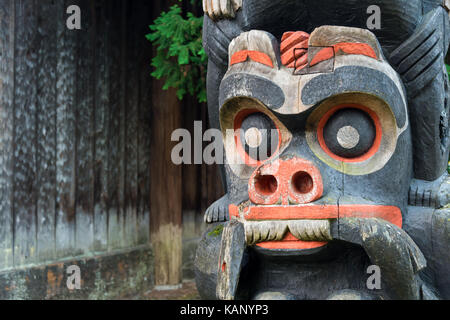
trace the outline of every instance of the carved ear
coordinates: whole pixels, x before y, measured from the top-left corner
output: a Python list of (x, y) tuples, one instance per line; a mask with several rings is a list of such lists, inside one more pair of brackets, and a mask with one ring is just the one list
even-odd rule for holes
[(229, 50), (229, 67), (239, 64), (245, 64), (252, 61), (266, 66), (271, 68), (275, 68), (279, 69), (280, 65), (280, 58), (278, 42), (274, 36), (267, 32), (257, 30), (253, 30), (248, 32), (243, 33), (237, 37), (230, 43)]

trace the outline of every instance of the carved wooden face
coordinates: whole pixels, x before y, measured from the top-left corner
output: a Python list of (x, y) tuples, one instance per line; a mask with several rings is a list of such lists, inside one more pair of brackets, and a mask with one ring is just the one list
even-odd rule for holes
[(366, 30), (353, 28), (324, 26), (317, 29), (310, 35), (303, 32), (288, 32), (283, 36), (281, 45), (268, 32), (256, 31), (245, 32), (232, 41), (229, 50), (229, 69), (220, 86), (220, 119), (226, 154), (227, 181), (231, 202), (230, 215), (246, 224), (247, 244), (254, 244), (267, 249), (292, 249), (303, 250), (324, 247), (330, 239), (329, 220), (344, 217), (381, 218), (401, 227), (412, 173), (412, 155), (407, 106), (404, 89), (401, 80), (384, 58), (375, 35)]

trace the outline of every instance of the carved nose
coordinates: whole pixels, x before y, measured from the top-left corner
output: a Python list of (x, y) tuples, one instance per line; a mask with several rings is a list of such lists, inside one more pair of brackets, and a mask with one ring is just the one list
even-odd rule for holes
[(299, 158), (293, 158), (286, 160), (278, 159), (268, 164), (266, 164), (258, 168), (249, 179), (249, 198), (253, 203), (261, 205), (272, 205), (279, 204), (283, 205), (296, 204), (304, 204), (312, 202), (320, 198), (323, 194), (323, 184), (322, 177), (319, 170), (312, 162)]

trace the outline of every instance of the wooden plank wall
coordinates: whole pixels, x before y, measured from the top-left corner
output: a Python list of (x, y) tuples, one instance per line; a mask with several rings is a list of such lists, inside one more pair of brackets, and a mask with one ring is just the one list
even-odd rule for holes
[[(151, 105), (150, 68), (151, 47), (144, 37), (152, 8), (143, 1), (83, 0), (1, 0), (0, 5), (0, 42), (1, 46), (0, 75), (0, 269), (52, 261), (62, 258), (133, 247), (149, 243), (150, 130), (149, 109)], [(69, 31), (66, 26), (66, 8), (73, 3), (82, 8), (82, 31)]]
[[(0, 271), (28, 265), (49, 263), (70, 257), (97, 254), (144, 245), (165, 225), (181, 220), (179, 210), (183, 210), (183, 229), (185, 239), (198, 237), (204, 228), (203, 211), (223, 194), (215, 167), (203, 165), (172, 168), (166, 165), (166, 151), (170, 149), (170, 130), (180, 127), (192, 129), (195, 119), (207, 124), (206, 107), (189, 98), (180, 103), (173, 99), (173, 92), (159, 92), (161, 83), (150, 78), (150, 60), (154, 51), (145, 37), (149, 25), (168, 5), (168, 1), (123, 0), (0, 0)], [(82, 31), (69, 31), (66, 26), (66, 8), (74, 3), (82, 9)], [(164, 273), (167, 268), (181, 268), (180, 249), (175, 256), (169, 257), (170, 261), (155, 261), (162, 271), (161, 284), (175, 281)], [(165, 187), (173, 192), (176, 184), (180, 194), (172, 196), (157, 190), (150, 196), (151, 184), (158, 185), (164, 177), (160, 173), (172, 175)], [(160, 108), (167, 105), (169, 100), (174, 109), (170, 112)], [(165, 132), (160, 140), (157, 132)]]

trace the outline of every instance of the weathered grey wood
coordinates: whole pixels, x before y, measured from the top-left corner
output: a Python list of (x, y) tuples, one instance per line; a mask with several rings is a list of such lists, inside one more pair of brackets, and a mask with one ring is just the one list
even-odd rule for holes
[(19, 266), (36, 262), (37, 235), (36, 231), (36, 156), (36, 121), (37, 115), (36, 111), (37, 95), (35, 84), (37, 80), (37, 48), (35, 27), (36, 23), (36, 2), (23, 0), (15, 3), (16, 24), (15, 29), (16, 34), (15, 53), (15, 83), (14, 142), (15, 146), (14, 157), (14, 174), (13, 179), (14, 201), (14, 263)]
[[(138, 194), (138, 213), (137, 217), (138, 231), (138, 244), (149, 244), (150, 236), (150, 195), (150, 152), (151, 148), (150, 141), (150, 131), (151, 133), (150, 122), (151, 90), (145, 85), (151, 82), (151, 76), (149, 72), (150, 67), (145, 67), (138, 70), (139, 80), (139, 96), (138, 111), (139, 117), (137, 125), (138, 129)], [(147, 57), (152, 55), (151, 45), (144, 39), (139, 39), (139, 54), (138, 58), (139, 64), (143, 66), (148, 65), (147, 61)], [(145, 3), (145, 10), (139, 10), (139, 21), (145, 19), (146, 13), (151, 11), (151, 3)], [(144, 34), (148, 31), (148, 26), (141, 26), (138, 30), (137, 34)]]
[(91, 40), (92, 35), (92, 16), (88, 0), (80, 0), (79, 4), (83, 15), (83, 26), (82, 30), (76, 31), (77, 39), (77, 50), (79, 57), (77, 60), (76, 107), (76, 198), (76, 237), (77, 251), (84, 253), (88, 252), (89, 248), (93, 241), (93, 194), (91, 178), (93, 177), (93, 161), (92, 144), (94, 136), (93, 129), (94, 121), (93, 117), (95, 110), (93, 89), (92, 82), (95, 68), (92, 57), (95, 57), (95, 48)]
[(13, 142), (14, 132), (14, 56), (15, 38), (14, 34), (15, 26), (15, 0), (9, 0), (0, 2), (0, 50), (1, 54), (0, 65), (0, 135), (0, 238), (0, 269), (5, 268), (9, 268), (13, 266), (13, 252), (12, 248), (13, 238), (13, 207), (14, 195), (12, 186), (14, 146)]
[(109, 63), (110, 59), (108, 50), (109, 40), (107, 31), (111, 25), (107, 12), (107, 0), (103, 0), (95, 5), (95, 15), (93, 21), (93, 26), (95, 29), (96, 46), (95, 55), (95, 106), (95, 119), (94, 123), (95, 147), (94, 178), (93, 182), (94, 198), (94, 243), (93, 247), (94, 251), (105, 251), (107, 248), (108, 230), (107, 219), (109, 207), (108, 194), (108, 180), (109, 157), (107, 152), (108, 148), (108, 140), (109, 128), (108, 124), (109, 116), (109, 92), (110, 72)]
[(36, 138), (37, 144), (36, 148), (37, 188), (37, 215), (37, 253), (39, 262), (50, 261), (55, 257), (55, 231), (56, 183), (56, 78), (57, 58), (56, 54), (57, 50), (57, 23), (55, 19), (48, 20), (47, 17), (56, 15), (56, 6), (54, 2), (50, 0), (39, 1), (39, 6), (37, 6), (38, 17), (37, 38), (36, 42), (39, 44), (37, 55), (38, 55), (38, 66), (36, 83), (37, 93), (37, 109)]
[(121, 68), (120, 64), (121, 60), (120, 56), (121, 52), (120, 44), (121, 34), (121, 19), (122, 19), (120, 2), (112, 2), (110, 9), (111, 26), (109, 34), (110, 38), (109, 42), (110, 60), (110, 73), (112, 81), (110, 83), (110, 98), (109, 109), (110, 120), (109, 127), (110, 125), (109, 148), (108, 153), (110, 157), (110, 167), (108, 183), (109, 192), (108, 193), (111, 203), (108, 215), (109, 216), (108, 225), (108, 249), (111, 250), (123, 247), (124, 239), (122, 229), (123, 224), (121, 217), (119, 196), (120, 174), (119, 166), (120, 166), (120, 143), (119, 139), (120, 127), (121, 94), (122, 95), (120, 80), (121, 80)]
[[(95, 254), (149, 244), (150, 236), (150, 170), (152, 146), (151, 110), (152, 106), (151, 73), (152, 45), (145, 38), (149, 26), (157, 12), (153, 11), (155, 4), (138, 1), (112, 0), (60, 0), (6, 0), (0, 2), (0, 241), (0, 270), (29, 264), (54, 262), (71, 257)], [(66, 25), (67, 7), (74, 4), (82, 8), (82, 30), (69, 30)], [(217, 179), (207, 177), (212, 171), (204, 166), (203, 178), (211, 187)], [(180, 231), (181, 215), (175, 214), (173, 218), (175, 230)], [(180, 236), (177, 232), (176, 259), (181, 260)], [(166, 94), (173, 106), (178, 108), (179, 104), (172, 92)], [(203, 193), (207, 199), (216, 198), (215, 189)], [(180, 168), (173, 168), (176, 173), (170, 180), (178, 183)], [(196, 197), (192, 203), (194, 209), (200, 206), (201, 197)], [(182, 124), (178, 123), (164, 132), (166, 136)], [(198, 180), (194, 185), (199, 192), (208, 185), (201, 186)], [(200, 166), (192, 178), (200, 179)], [(189, 109), (199, 108), (196, 103), (190, 102)], [(196, 210), (201, 228), (201, 210)], [(165, 137), (160, 143), (162, 147), (168, 141)], [(176, 271), (171, 271), (175, 276), (177, 282), (179, 276)], [(165, 229), (167, 238), (172, 234)], [(198, 114), (205, 112), (195, 109)], [(157, 125), (165, 124), (156, 120)]]
[(247, 246), (244, 225), (236, 220), (235, 220), (225, 223), (222, 236), (217, 276), (217, 288), (216, 290), (217, 298), (221, 300), (234, 300), (236, 296), (241, 272), (243, 265), (244, 254)]
[(76, 102), (75, 98), (76, 94), (77, 70), (76, 33), (68, 30), (65, 23), (65, 10), (69, 1), (61, 1), (56, 3), (57, 7), (58, 40), (57, 45), (57, 116), (56, 124), (57, 136), (57, 159), (56, 163), (57, 171), (56, 177), (57, 191), (57, 200), (56, 233), (55, 237), (57, 257), (64, 257), (72, 255), (75, 247), (75, 205), (76, 189), (75, 176), (76, 148), (75, 141), (76, 119)]
[(389, 293), (391, 299), (415, 300), (420, 299), (420, 281), (417, 274), (426, 267), (427, 263), (423, 254), (415, 242), (400, 228), (381, 219), (340, 218), (339, 220), (333, 222), (332, 231), (333, 238), (354, 243), (362, 246), (371, 260), (375, 265), (379, 266), (383, 275), (382, 281)]
[(133, 244), (137, 244), (137, 165), (138, 158), (137, 149), (137, 140), (138, 138), (136, 125), (130, 125), (138, 122), (138, 77), (136, 77), (139, 67), (136, 63), (137, 59), (137, 44), (139, 43), (138, 34), (136, 28), (136, 18), (139, 7), (138, 2), (128, 2), (126, 13), (128, 17), (122, 30), (124, 39), (124, 48), (126, 48), (125, 62), (126, 72), (125, 88), (126, 92), (125, 111), (125, 130), (124, 135), (125, 139), (123, 149), (124, 160), (125, 166), (124, 171), (125, 175), (124, 194), (124, 206), (126, 239), (127, 243)]

